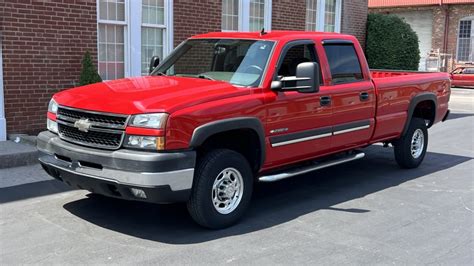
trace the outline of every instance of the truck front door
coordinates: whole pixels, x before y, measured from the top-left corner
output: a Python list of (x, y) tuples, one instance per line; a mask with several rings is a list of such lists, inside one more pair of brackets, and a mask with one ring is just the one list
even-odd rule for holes
[[(329, 151), (331, 147), (331, 106), (325, 103), (321, 103), (320, 99), (321, 95), (327, 95), (326, 89), (321, 87), (320, 91), (316, 93), (302, 93), (295, 91), (275, 91), (271, 92), (268, 102), (266, 127), (269, 145), (272, 152), (267, 152), (267, 166), (288, 164), (317, 156)], [(314, 47), (314, 41), (310, 40), (301, 40), (297, 41), (293, 41), (285, 45), (279, 58), (275, 80), (287, 76), (296, 76), (296, 67), (299, 63), (306, 62), (318, 62), (318, 58)]]
[(323, 46), (331, 76), (328, 88), (329, 96), (331, 97), (332, 113), (331, 119), (333, 127), (333, 135), (331, 143), (333, 151), (345, 149), (349, 149), (354, 146), (359, 146), (369, 141), (372, 135), (375, 125), (376, 96), (373, 84), (370, 79), (369, 75), (362, 70), (358, 55), (353, 43), (348, 41), (335, 41), (324, 41)]

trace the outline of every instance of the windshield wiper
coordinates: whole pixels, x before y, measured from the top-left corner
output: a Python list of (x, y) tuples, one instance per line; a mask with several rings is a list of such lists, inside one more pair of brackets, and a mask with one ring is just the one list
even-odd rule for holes
[(156, 72), (155, 74), (159, 76), (167, 76), (165, 73), (161, 72)]
[(211, 80), (214, 81), (215, 79), (207, 75), (203, 74), (201, 74), (197, 75), (198, 78)]

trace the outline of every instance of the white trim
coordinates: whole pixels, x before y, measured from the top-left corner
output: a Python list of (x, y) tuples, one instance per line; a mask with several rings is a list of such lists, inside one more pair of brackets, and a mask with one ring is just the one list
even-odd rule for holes
[(265, 0), (264, 20), (264, 27), (265, 31), (271, 31), (272, 19), (272, 0)]
[(0, 141), (5, 141), (6, 139), (6, 123), (4, 107), (4, 92), (3, 69), (2, 48), (2, 37), (0, 33)]
[(250, 0), (242, 0), (240, 1), (239, 2), (239, 14), (238, 12), (239, 18), (239, 31), (249, 31), (250, 4)]
[(167, 27), (165, 31), (165, 36), (163, 45), (164, 45), (163, 51), (163, 55), (164, 57), (168, 55), (173, 51), (174, 47), (174, 25), (173, 21), (174, 11), (174, 5), (173, 0), (167, 0), (169, 1), (165, 1), (165, 12), (164, 16), (165, 20), (165, 24)]
[(127, 64), (130, 69), (129, 75), (125, 76), (141, 76), (141, 42), (142, 20), (142, 0), (131, 0), (130, 5), (127, 9), (130, 14), (129, 29), (128, 33), (130, 46), (127, 48), (125, 48), (125, 51), (130, 53), (130, 64)]
[(339, 33), (341, 32), (342, 16), (342, 0), (336, 0), (336, 7), (335, 24), (335, 32)]

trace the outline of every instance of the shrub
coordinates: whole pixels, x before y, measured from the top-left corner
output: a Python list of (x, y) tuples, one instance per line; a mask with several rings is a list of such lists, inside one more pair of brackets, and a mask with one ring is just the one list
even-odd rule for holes
[(93, 63), (92, 57), (89, 52), (90, 51), (86, 51), (82, 60), (82, 67), (81, 71), (79, 84), (80, 86), (101, 82), (102, 80), (95, 67)]
[(376, 14), (369, 14), (368, 19), (368, 23), (366, 49), (366, 55), (370, 68), (381, 69), (416, 70), (418, 70), (420, 55), (418, 36), (407, 23), (400, 18), (394, 15)]

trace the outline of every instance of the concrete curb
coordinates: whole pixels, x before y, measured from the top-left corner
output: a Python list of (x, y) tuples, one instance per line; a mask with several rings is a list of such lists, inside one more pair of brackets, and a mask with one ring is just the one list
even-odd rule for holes
[(12, 141), (4, 141), (0, 143), (0, 169), (10, 168), (34, 164), (38, 163), (38, 152), (35, 146), (21, 143), (17, 143)]

